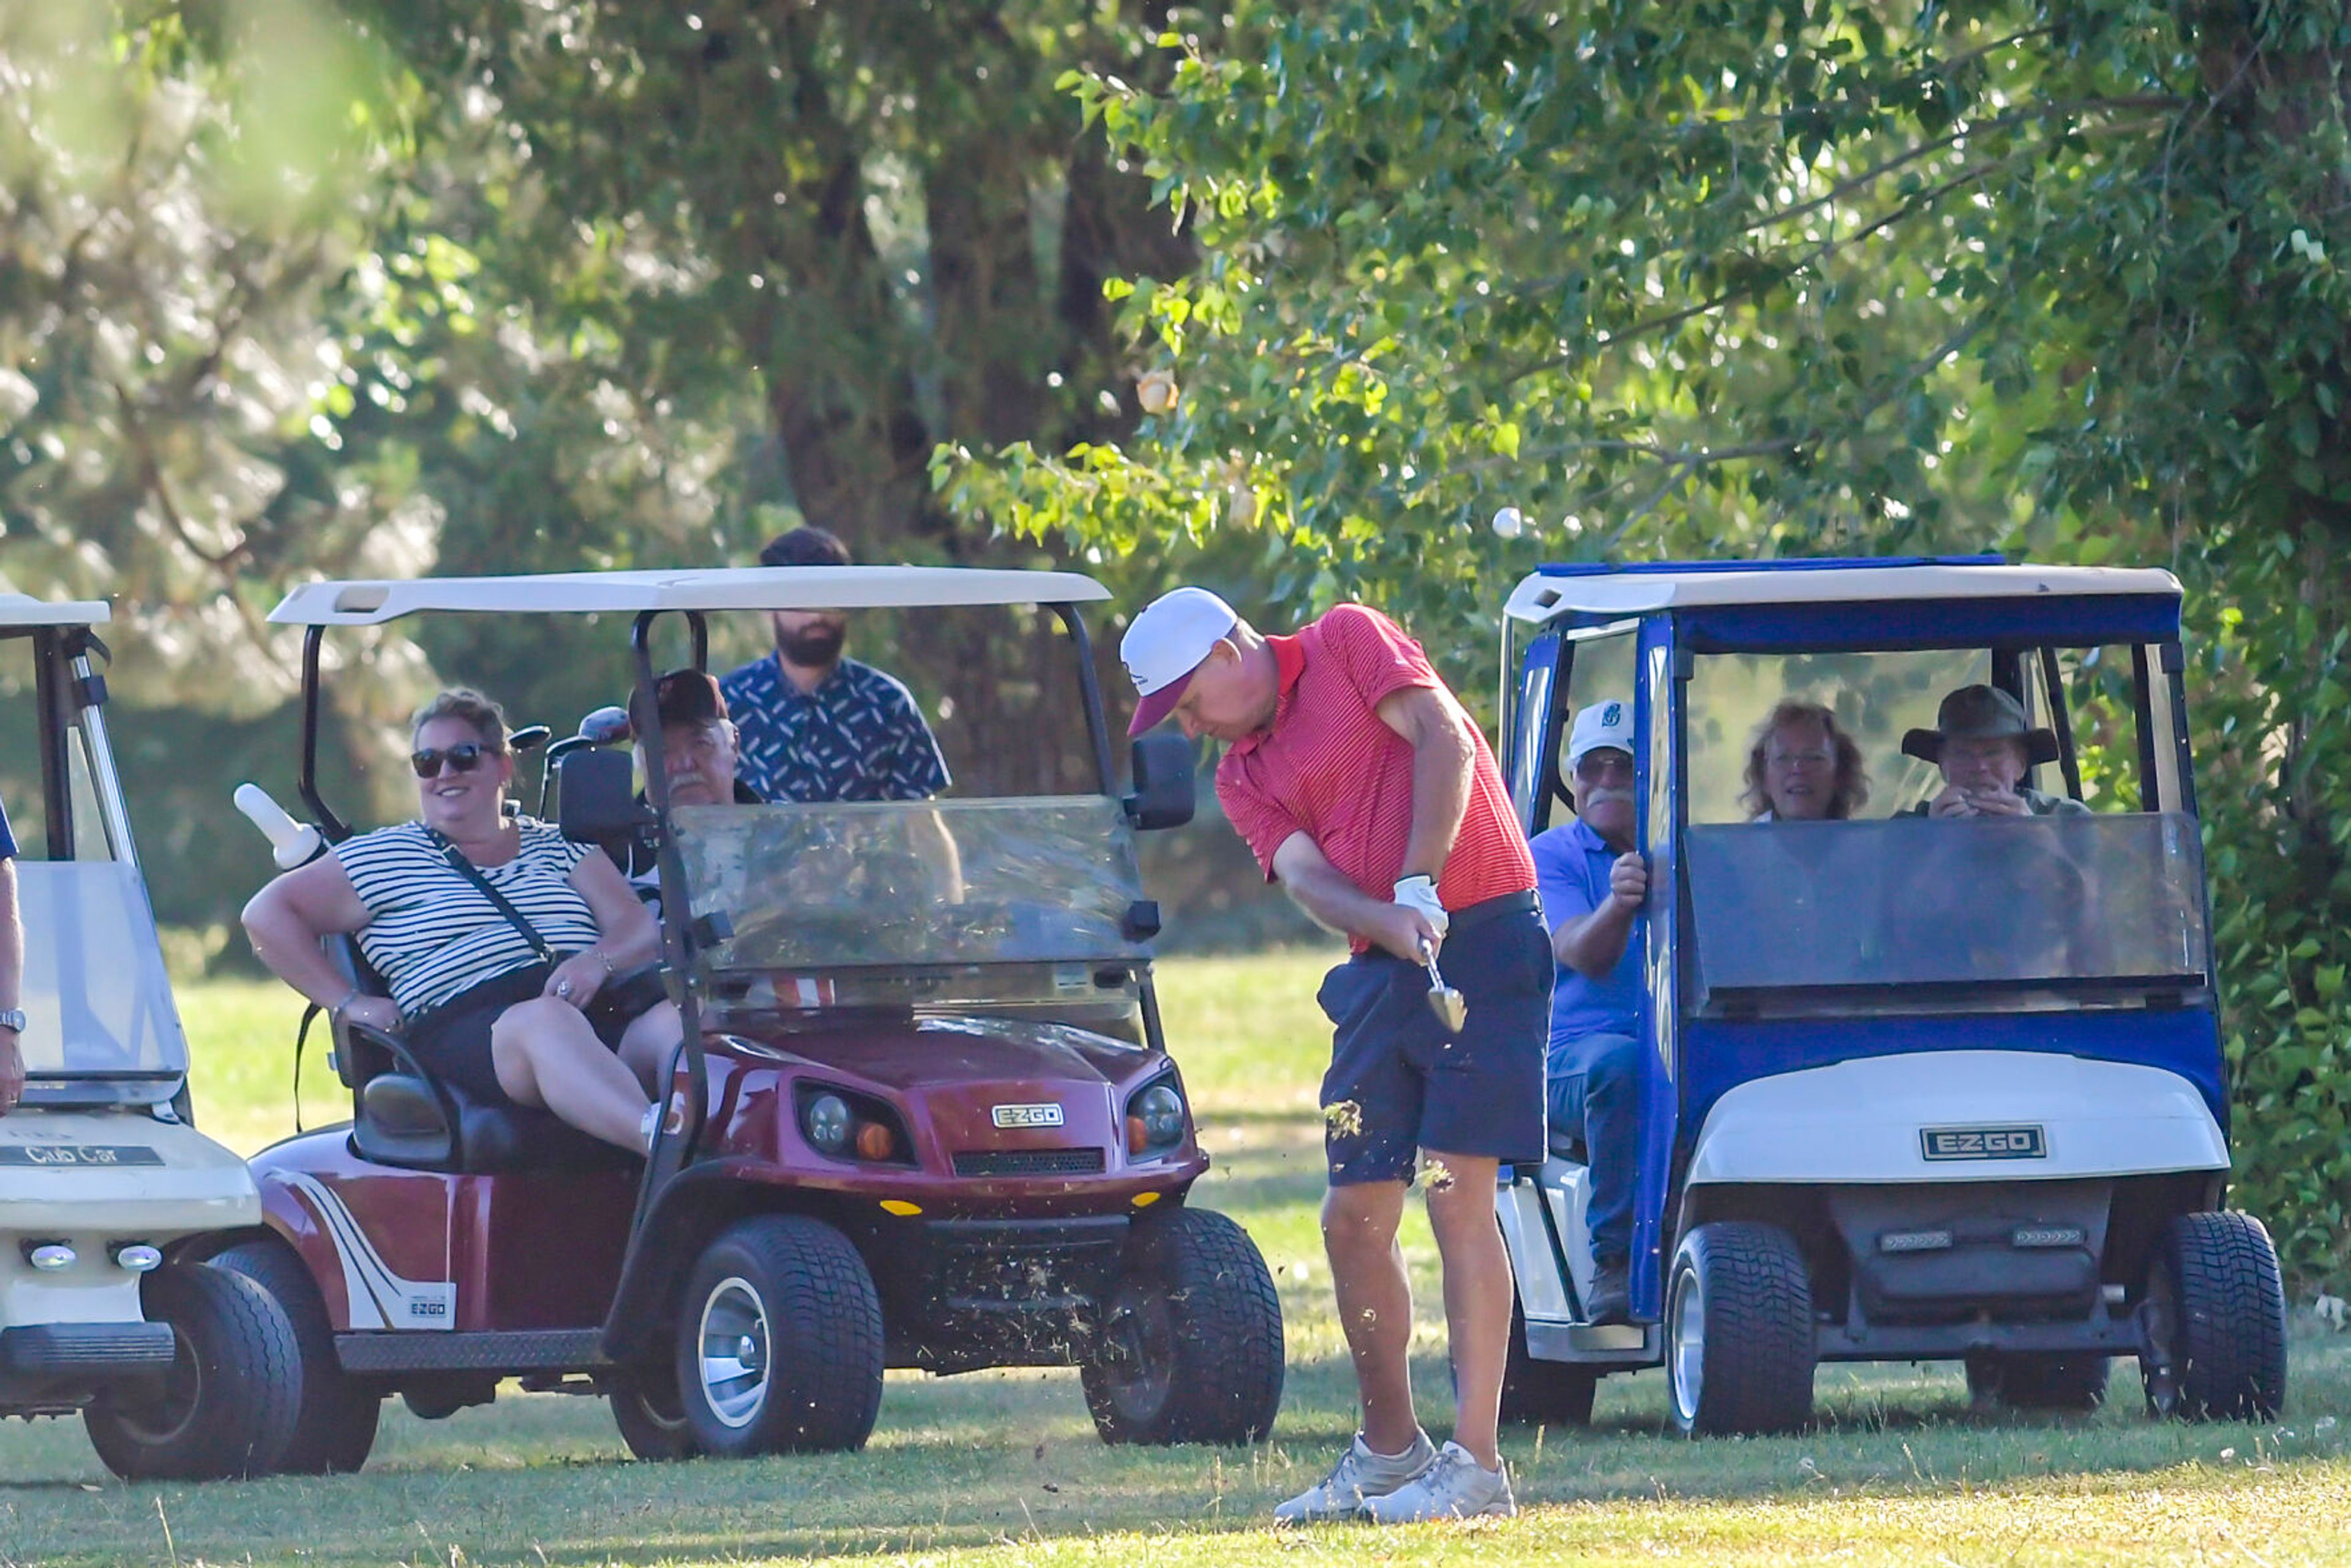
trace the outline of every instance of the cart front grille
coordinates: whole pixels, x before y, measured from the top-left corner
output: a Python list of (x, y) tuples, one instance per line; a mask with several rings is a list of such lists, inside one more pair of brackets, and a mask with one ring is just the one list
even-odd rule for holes
[(957, 1152), (952, 1159), (956, 1176), (967, 1177), (1098, 1174), (1105, 1169), (1104, 1155), (1100, 1148), (1041, 1149)]

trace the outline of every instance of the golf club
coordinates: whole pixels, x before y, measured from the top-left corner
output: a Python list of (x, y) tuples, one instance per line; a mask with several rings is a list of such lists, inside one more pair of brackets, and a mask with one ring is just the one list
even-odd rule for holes
[(1431, 1010), (1450, 1033), (1458, 1033), (1466, 1020), (1467, 1004), (1461, 992), (1446, 982), (1437, 966), (1434, 948), (1425, 938), (1420, 945), (1420, 953), (1431, 982), (1426, 997)]

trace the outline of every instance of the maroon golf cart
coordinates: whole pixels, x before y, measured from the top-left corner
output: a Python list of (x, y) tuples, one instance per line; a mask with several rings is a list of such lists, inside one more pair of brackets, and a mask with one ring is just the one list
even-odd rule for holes
[[(321, 641), (331, 628), (374, 626), (412, 613), (599, 614), (630, 621), (635, 742), (645, 751), (646, 800), (609, 721), (554, 748), (555, 812), (567, 835), (657, 862), (666, 987), (686, 1021), (654, 1147), (643, 1160), (593, 1142), (539, 1112), (484, 1104), (418, 1068), (395, 1035), (339, 1028), (332, 1060), (354, 1098), (351, 1122), (287, 1139), (252, 1160), (267, 1220), (216, 1254), (275, 1295), (295, 1327), (304, 1364), (300, 1419), (285, 1468), (319, 1472), (362, 1464), (387, 1395), (428, 1418), (491, 1400), (498, 1385), (607, 1395), (630, 1449), (645, 1458), (859, 1448), (875, 1424), (885, 1370), (1073, 1365), (1106, 1441), (1243, 1443), (1270, 1428), (1285, 1370), (1280, 1306), (1261, 1255), (1238, 1225), (1185, 1201), (1207, 1163), (1161, 1031), (1149, 959), (1158, 913), (1141, 892), (1134, 833), (1189, 818), (1191, 755), (1170, 737), (1137, 746), (1133, 795), (1116, 793), (1109, 734), (1080, 605), (1107, 593), (1075, 574), (892, 568), (782, 569), (313, 584), (290, 594), (271, 619), (307, 627), (300, 798), (329, 841), (352, 831), (319, 794)], [(656, 626), (705, 664), (712, 613), (880, 607), (927, 615), (1013, 606), (1075, 666), (1092, 793), (906, 802), (668, 807), (652, 696)]]

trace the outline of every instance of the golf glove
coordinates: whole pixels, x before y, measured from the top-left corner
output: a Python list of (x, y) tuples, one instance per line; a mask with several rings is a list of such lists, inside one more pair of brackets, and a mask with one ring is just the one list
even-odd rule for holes
[(1400, 879), (1394, 884), (1393, 902), (1416, 910), (1424, 915), (1440, 939), (1447, 935), (1449, 923), (1448, 916), (1439, 898), (1434, 879), (1426, 875), (1416, 875)]

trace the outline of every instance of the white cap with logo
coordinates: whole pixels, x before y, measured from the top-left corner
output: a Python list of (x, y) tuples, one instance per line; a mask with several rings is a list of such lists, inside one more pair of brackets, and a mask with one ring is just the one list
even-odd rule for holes
[(1196, 587), (1181, 587), (1165, 594), (1136, 615), (1121, 640), (1121, 657), (1141, 699), (1129, 735), (1140, 735), (1164, 720), (1181, 699), (1189, 679), (1217, 642), (1232, 632), (1239, 618), (1217, 594)]
[(1572, 772), (1586, 754), (1597, 749), (1611, 748), (1622, 750), (1629, 757), (1636, 756), (1632, 705), (1613, 698), (1588, 704), (1577, 713), (1572, 728), (1566, 760)]

